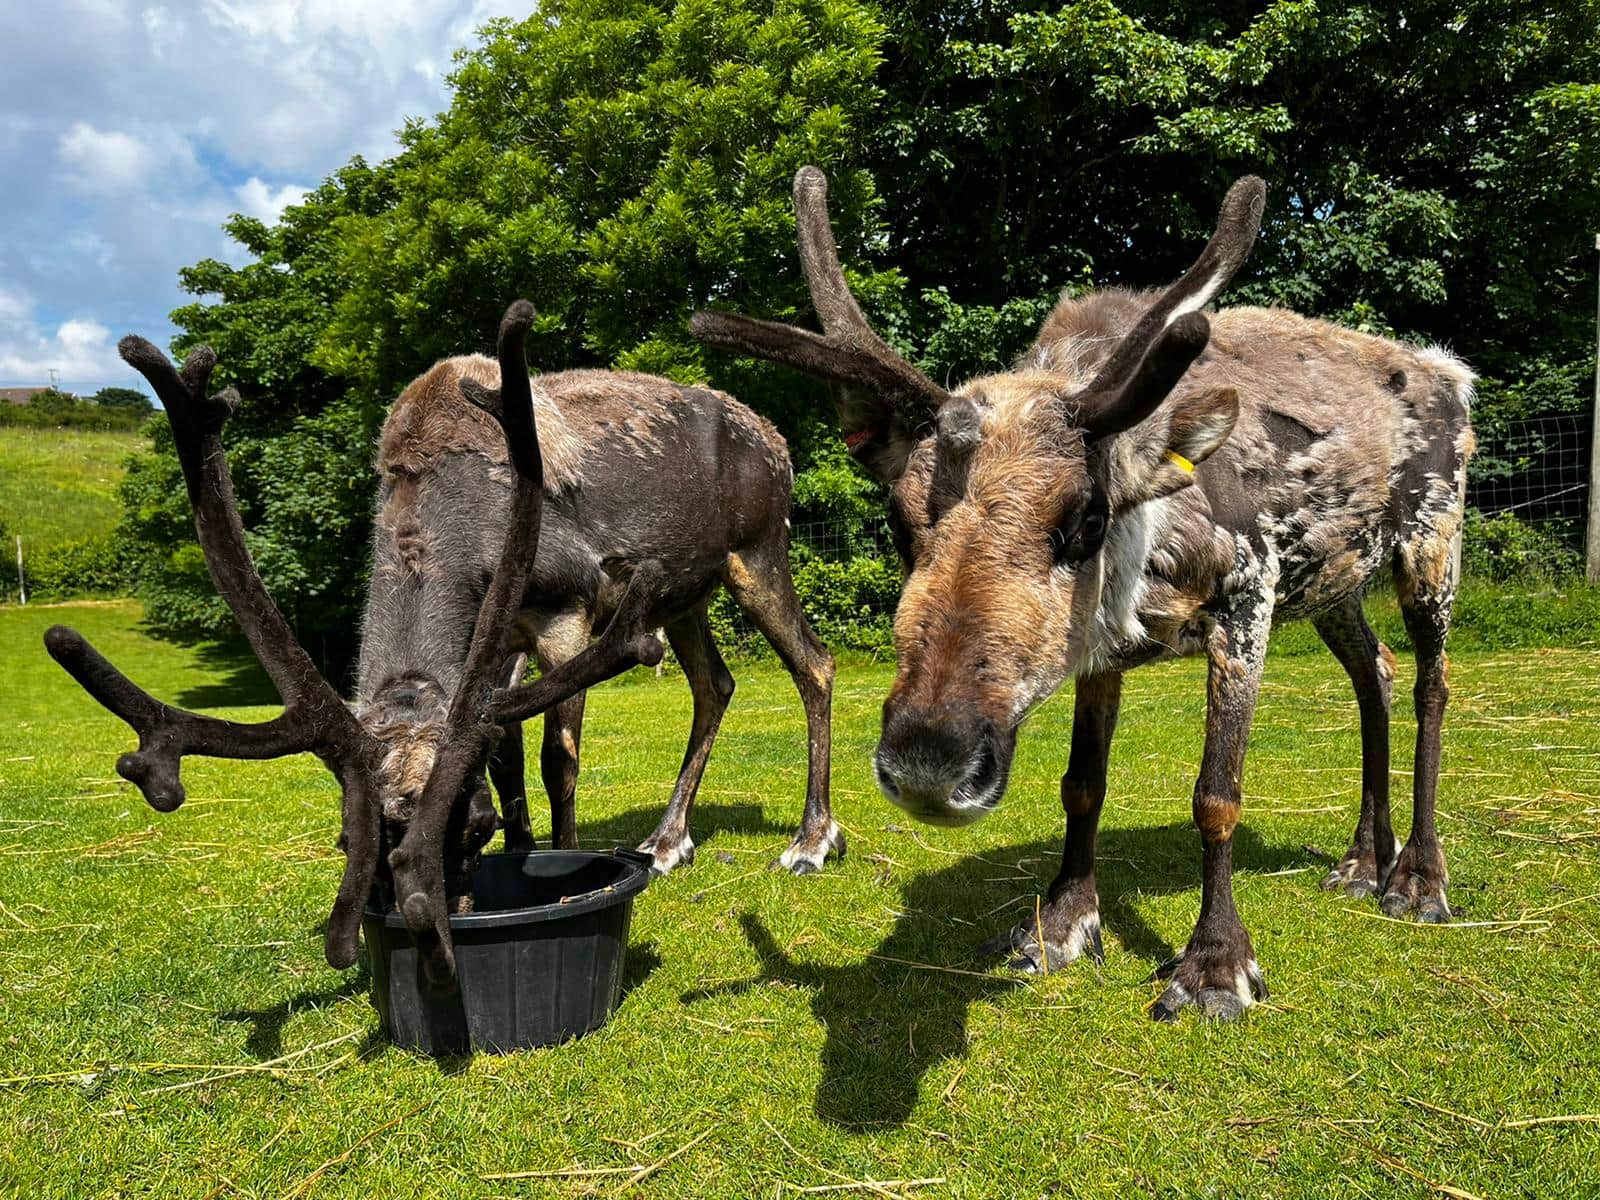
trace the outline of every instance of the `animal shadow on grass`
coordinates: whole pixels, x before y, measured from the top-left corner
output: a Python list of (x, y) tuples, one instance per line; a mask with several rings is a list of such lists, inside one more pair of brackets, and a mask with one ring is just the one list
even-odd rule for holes
[[(752, 803), (724, 804), (695, 804), (690, 824), (697, 853), (708, 846), (718, 833), (731, 833), (780, 836), (786, 840), (793, 834), (793, 827), (770, 820), (761, 805)], [(664, 794), (661, 806), (634, 809), (597, 822), (581, 822), (579, 829), (579, 845), (586, 849), (635, 846), (652, 833), (665, 810), (666, 798)], [(546, 828), (538, 837), (541, 847), (550, 845)], [(799, 807), (797, 802), (794, 817), (799, 821)], [(530, 795), (530, 805), (539, 802)], [(580, 777), (580, 814), (582, 802)]]
[[(994, 1000), (1024, 985), (1024, 977), (992, 970), (997, 960), (979, 957), (978, 944), (1030, 913), (1032, 898), (1050, 883), (1059, 862), (1060, 840), (1053, 838), (964, 858), (946, 869), (912, 878), (905, 886), (894, 929), (864, 962), (841, 966), (813, 964), (783, 950), (756, 914), (743, 914), (741, 924), (762, 965), (756, 978), (685, 994), (685, 1004), (773, 983), (810, 990), (812, 1011), (826, 1030), (814, 1108), (820, 1120), (856, 1132), (906, 1124), (917, 1102), (923, 1077), (941, 1062), (967, 1053), (967, 1012), (974, 1002)], [(1199, 891), (1200, 845), (1192, 825), (1103, 830), (1097, 871), (1104, 925), (1121, 942), (1108, 953), (1130, 953), (1157, 965), (1176, 951), (1124, 897), (1136, 889), (1149, 893)], [(1268, 847), (1244, 825), (1235, 837), (1236, 863), (1242, 872), (1271, 871), (1300, 862), (1300, 856), (1286, 848)], [(1094, 965), (1082, 960), (1066, 968), (1094, 981)], [(1095, 1003), (1137, 1003), (1134, 996), (1105, 993)], [(1008, 895), (1018, 901), (991, 912)]]
[(258, 1009), (234, 1009), (219, 1014), (218, 1019), (225, 1022), (247, 1022), (255, 1025), (245, 1042), (245, 1050), (259, 1061), (270, 1061), (283, 1056), (283, 1031), (290, 1018), (297, 1013), (365, 995), (370, 991), (371, 975), (364, 956), (355, 971), (333, 987), (304, 990), (272, 1006)]
[(269, 677), (242, 637), (205, 643), (196, 648), (196, 655), (206, 676), (206, 682), (187, 688), (174, 697), (174, 704), (193, 709), (257, 706), (279, 706), (281, 701)]

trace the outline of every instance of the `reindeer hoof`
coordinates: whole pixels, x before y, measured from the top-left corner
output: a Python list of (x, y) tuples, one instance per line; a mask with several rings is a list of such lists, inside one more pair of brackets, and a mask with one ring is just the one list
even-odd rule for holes
[[(981, 944), (977, 952), (983, 956), (1013, 955), (1006, 965), (1010, 971), (1031, 975), (1045, 974), (1063, 968), (1086, 954), (1098, 967), (1106, 961), (1098, 909), (1063, 917), (1042, 912), (1038, 920), (1026, 920)], [(1038, 939), (1041, 925), (1045, 936), (1043, 946)]]
[(1388, 916), (1398, 918), (1413, 912), (1420, 923), (1440, 924), (1448, 923), (1453, 916), (1442, 886), (1435, 891), (1424, 891), (1425, 885), (1420, 885), (1418, 881), (1413, 880), (1400, 890), (1392, 887), (1385, 892), (1380, 903), (1383, 912)]
[(1375, 864), (1369, 859), (1364, 863), (1347, 859), (1327, 874), (1321, 882), (1321, 886), (1324, 890), (1341, 892), (1353, 900), (1377, 894), (1380, 890)]
[(1252, 957), (1236, 965), (1230, 963), (1231, 954), (1223, 950), (1196, 954), (1186, 951), (1158, 967), (1151, 978), (1165, 978), (1170, 981), (1150, 1010), (1152, 1018), (1161, 1022), (1175, 1022), (1183, 1008), (1194, 1008), (1207, 1020), (1234, 1021), (1256, 1002), (1267, 999), (1269, 992), (1256, 960)]
[(1448, 923), (1453, 915), (1446, 896), (1446, 875), (1442, 854), (1436, 849), (1431, 852), (1421, 852), (1408, 844), (1403, 850), (1383, 892), (1379, 907), (1389, 917), (1400, 917), (1407, 913), (1414, 913), (1419, 922), (1437, 924)]
[(803, 829), (797, 833), (790, 845), (771, 865), (771, 869), (784, 869), (797, 876), (811, 875), (820, 872), (830, 854), (843, 861), (848, 846), (843, 833), (836, 822), (830, 820), (827, 826), (819, 832), (809, 834)]
[(1339, 891), (1349, 898), (1358, 899), (1380, 894), (1383, 890), (1383, 882), (1393, 870), (1399, 853), (1398, 843), (1391, 843), (1385, 863), (1379, 864), (1375, 850), (1352, 846), (1343, 858), (1320, 882), (1324, 890)]
[(664, 876), (677, 867), (691, 865), (695, 856), (695, 843), (686, 831), (678, 840), (655, 835), (640, 844), (638, 850), (652, 856), (651, 874), (657, 876)]

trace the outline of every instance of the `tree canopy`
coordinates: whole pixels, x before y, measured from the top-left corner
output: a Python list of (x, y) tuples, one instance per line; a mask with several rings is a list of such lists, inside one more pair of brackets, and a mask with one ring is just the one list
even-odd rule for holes
[(154, 411), (154, 406), (150, 398), (146, 393), (134, 388), (111, 386), (102, 388), (88, 397), (89, 402), (103, 408), (124, 409), (147, 414)]
[[(803, 471), (796, 493), (806, 514), (867, 512), (871, 489), (846, 469), (822, 390), (780, 370), (706, 354), (686, 334), (688, 314), (707, 303), (779, 318), (812, 319), (795, 256), (789, 179), (807, 161), (827, 169), (841, 253), (866, 308), (885, 334), (942, 379), (1000, 366), (1025, 345), (1060, 289), (1163, 282), (1186, 264), (1209, 231), (1227, 182), (1248, 170), (1270, 184), (1264, 235), (1228, 301), (1282, 304), (1384, 334), (1449, 343), (1481, 372), (1483, 417), (1577, 407), (1591, 365), (1591, 249), (1600, 204), (1600, 0), (1405, 0), (1382, 6), (1340, 0), (1194, 4), (1174, 0), (875, 4), (842, 0), (551, 0), (525, 21), (496, 20), (457, 59), (448, 111), (406, 126), (396, 156), (376, 165), (353, 159), (272, 225), (236, 216), (227, 230), (252, 256), (242, 268), (207, 259), (181, 273), (197, 302), (178, 311), (181, 350), (208, 341), (247, 402), (229, 432), (241, 500), (264, 577), (303, 634), (346, 646), (363, 590), (360, 559), (373, 487), (369, 449), (386, 405), (412, 375), (442, 355), (486, 348), (505, 302), (526, 295), (541, 311), (529, 355), (541, 369), (607, 364), (717, 382), (779, 422)], [(171, 451), (161, 430), (124, 485), (129, 526), (145, 549), (147, 601), (157, 623), (201, 632), (227, 627), (193, 544)]]

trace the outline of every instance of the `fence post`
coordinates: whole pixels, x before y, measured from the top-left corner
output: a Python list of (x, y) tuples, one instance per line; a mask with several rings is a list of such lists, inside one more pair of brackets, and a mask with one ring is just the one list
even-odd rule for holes
[[(1595, 389), (1592, 413), (1590, 469), (1588, 479), (1588, 496), (1586, 554), (1586, 577), (1591, 584), (1600, 584), (1600, 276), (1597, 276), (1596, 355)], [(1595, 249), (1600, 252), (1600, 234), (1596, 234)]]
[(20, 604), (25, 606), (27, 602), (27, 596), (24, 572), (23, 550), (21, 537), (17, 534), (16, 539), (17, 569), (20, 600)]

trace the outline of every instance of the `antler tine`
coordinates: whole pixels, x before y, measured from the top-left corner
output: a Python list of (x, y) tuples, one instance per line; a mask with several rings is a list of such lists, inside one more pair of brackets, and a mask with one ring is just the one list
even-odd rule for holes
[(1259, 177), (1245, 176), (1234, 183), (1221, 204), (1217, 228), (1201, 254), (1181, 278), (1165, 289), (1132, 330), (1124, 337), (1084, 393), (1106, 396), (1105, 404), (1115, 404), (1114, 394), (1126, 387), (1163, 332), (1186, 314), (1198, 312), (1226, 286), (1246, 259), (1254, 243), (1264, 210), (1266, 185)]
[(115, 765), (119, 775), (138, 786), (150, 806), (160, 812), (173, 812), (183, 803), (186, 793), (181, 781), (181, 758), (188, 754), (247, 759), (267, 759), (305, 751), (305, 731), (287, 713), (262, 724), (243, 724), (217, 719), (163, 704), (128, 679), (73, 628), (53, 625), (45, 634), (46, 650), (92, 697), (130, 726), (139, 735), (139, 749), (122, 755)]
[(1079, 411), (1077, 422), (1091, 439), (1107, 437), (1133, 427), (1154, 413), (1209, 342), (1210, 323), (1202, 313), (1190, 312), (1178, 318), (1161, 333), (1120, 391), (1111, 395), (1088, 393), (1078, 399)]
[(341, 784), (341, 844), (346, 856), (346, 864), (325, 932), (325, 958), (335, 969), (345, 969), (356, 962), (358, 937), (363, 911), (372, 895), (381, 846), (380, 798), (373, 769), (348, 762), (340, 765), (337, 774)]
[(163, 352), (147, 339), (131, 334), (120, 339), (118, 346), (119, 356), (149, 381), (167, 410), (187, 416), (196, 398), (204, 398), (209, 379), (217, 363), (215, 352), (208, 346), (198, 347), (187, 356), (181, 371), (173, 365)]
[[(313, 665), (263, 586), (246, 546), (220, 432), (240, 400), (232, 388), (210, 396), (206, 390), (217, 361), (209, 347), (198, 348), (179, 369), (150, 341), (130, 335), (119, 342), (119, 352), (151, 385), (165, 408), (194, 514), (196, 533), (213, 580), (285, 703), (284, 713), (255, 726), (220, 720), (162, 704), (129, 680), (74, 630), (57, 626), (46, 632), (46, 649), (93, 697), (137, 732), (140, 748), (119, 758), (117, 772), (136, 785), (157, 811), (170, 811), (182, 804), (181, 760), (190, 753), (238, 759), (266, 759), (310, 750), (339, 776), (344, 789), (342, 840), (348, 857), (340, 893), (364, 897), (370, 892), (378, 849), (374, 780), (378, 748)], [(351, 964), (356, 954), (354, 925), (330, 922), (326, 947), (328, 961), (338, 968)]]
[(238, 405), (238, 395), (231, 388), (208, 398), (205, 389), (217, 359), (208, 346), (190, 353), (181, 372), (150, 341), (130, 335), (119, 342), (119, 354), (149, 381), (166, 409), (195, 515), (196, 530), (211, 577), (286, 705), (311, 704), (327, 722), (359, 728), (333, 689), (322, 678), (264, 588), (247, 548), (220, 434), (225, 422)]
[(692, 334), (706, 343), (777, 362), (847, 387), (862, 388), (874, 393), (913, 421), (920, 415), (931, 416), (949, 397), (946, 391), (900, 356), (871, 328), (848, 285), (841, 266), (827, 205), (827, 180), (821, 169), (806, 165), (796, 173), (793, 188), (799, 256), (812, 301), (825, 334), (821, 335), (793, 326), (708, 310), (695, 313), (689, 322)]
[(490, 707), (492, 718), (498, 723), (524, 720), (542, 713), (571, 696), (637, 665), (653, 666), (661, 661), (664, 651), (659, 641), (650, 633), (650, 606), (659, 594), (666, 574), (658, 560), (645, 560), (635, 568), (619, 606), (600, 638), (583, 652), (540, 677), (531, 684), (500, 689), (493, 694)]
[(806, 165), (797, 170), (793, 183), (793, 200), (796, 217), (798, 249), (803, 273), (816, 311), (824, 330), (833, 338), (851, 338), (885, 353), (892, 353), (868, 323), (846, 281), (839, 258), (827, 203), (827, 178), (818, 167)]
[(852, 342), (845, 342), (796, 327), (730, 313), (703, 310), (691, 317), (690, 328), (695, 337), (709, 344), (780, 363), (845, 386), (864, 389), (876, 394), (892, 407), (908, 413), (926, 410), (931, 415), (947, 396), (940, 388), (890, 351), (880, 354)]

